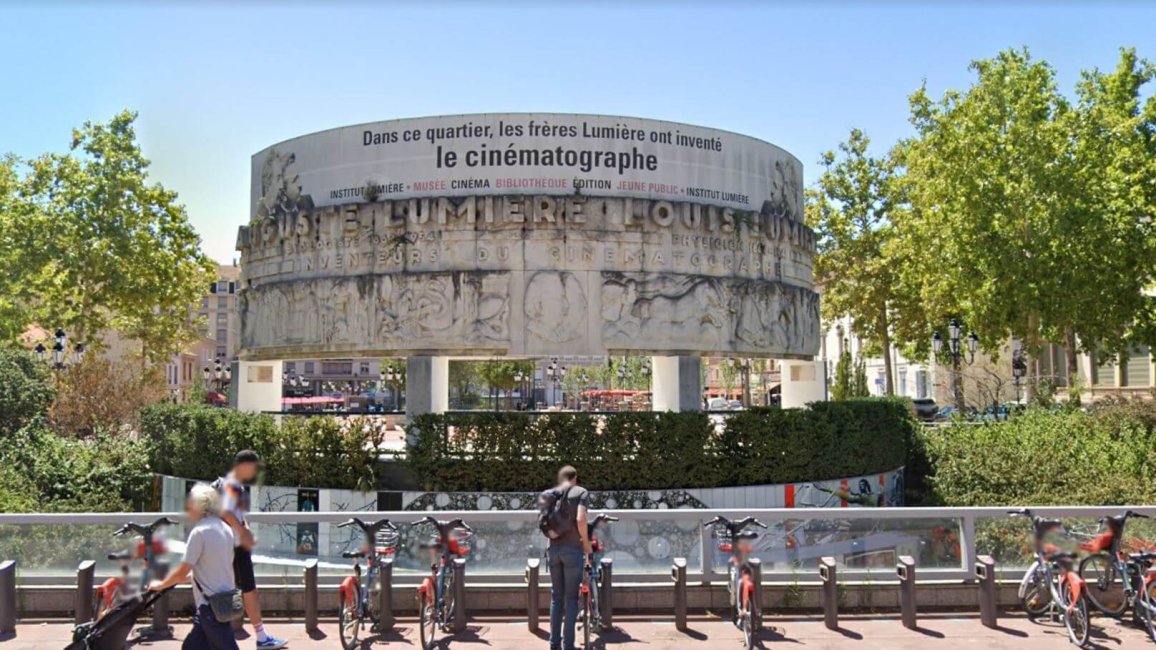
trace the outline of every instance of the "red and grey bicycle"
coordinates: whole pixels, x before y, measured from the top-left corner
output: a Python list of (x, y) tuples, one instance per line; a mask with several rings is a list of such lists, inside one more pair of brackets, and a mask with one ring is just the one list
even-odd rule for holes
[(757, 531), (745, 529), (753, 526), (767, 529), (766, 525), (750, 516), (738, 521), (731, 521), (718, 515), (703, 526), (711, 529), (718, 545), (719, 550), (730, 555), (728, 571), (728, 589), (734, 612), (733, 622), (743, 633), (744, 647), (748, 649), (754, 648), (754, 638), (760, 614), (757, 606), (756, 591), (760, 586), (755, 584), (754, 575), (749, 559), (758, 535)]

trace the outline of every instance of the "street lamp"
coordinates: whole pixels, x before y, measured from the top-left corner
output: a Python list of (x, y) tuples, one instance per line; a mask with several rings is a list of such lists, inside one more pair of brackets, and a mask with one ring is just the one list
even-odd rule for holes
[[(962, 411), (964, 404), (962, 385), (959, 377), (961, 362), (965, 357), (961, 348), (962, 342), (961, 337), (962, 329), (958, 319), (952, 317), (947, 326), (949, 336), (948, 342), (948, 353), (952, 363), (952, 391), (956, 404), (956, 408)], [(972, 331), (966, 338), (967, 355), (966, 361), (969, 366), (974, 362), (979, 343), (979, 337)], [(933, 350), (936, 357), (940, 357), (943, 351), (945, 341), (942, 336), (937, 330), (932, 337)]]
[(379, 375), (381, 383), (384, 385), (388, 384), (391, 394), (391, 401), (393, 409), (396, 411), (400, 410), (400, 391), (398, 384), (403, 381), (404, 373), (400, 368), (395, 368), (393, 364), (389, 364), (381, 370)]
[(1021, 388), (1028, 369), (1027, 359), (1023, 349), (1022, 348), (1014, 350), (1012, 358), (1012, 374), (1013, 382), (1016, 388), (1016, 396), (1017, 404), (1021, 399)]
[(57, 328), (52, 338), (53, 342), (51, 347), (46, 347), (43, 342), (37, 344), (34, 351), (38, 359), (49, 364), (52, 369), (62, 370), (70, 363), (76, 364), (82, 361), (85, 350), (84, 344), (79, 342), (73, 345), (73, 355), (70, 361), (67, 357), (67, 335), (63, 329)]

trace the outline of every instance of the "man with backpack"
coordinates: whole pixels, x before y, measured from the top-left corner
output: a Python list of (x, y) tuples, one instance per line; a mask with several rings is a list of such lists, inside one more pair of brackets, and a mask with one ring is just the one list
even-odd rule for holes
[(559, 471), (557, 486), (542, 493), (539, 498), (539, 527), (549, 540), (547, 555), (552, 585), (552, 594), (550, 614), (550, 650), (575, 650), (575, 631), (578, 612), (578, 601), (583, 573), (591, 558), (592, 550), (587, 527), (588, 491), (578, 485), (577, 469), (566, 465)]

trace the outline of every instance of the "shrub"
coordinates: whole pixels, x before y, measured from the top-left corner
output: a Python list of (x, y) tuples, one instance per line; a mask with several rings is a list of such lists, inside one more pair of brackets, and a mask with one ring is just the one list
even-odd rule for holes
[(1156, 495), (1156, 404), (1123, 403), (1098, 406), (1089, 413), (1073, 410), (1054, 412), (1036, 408), (1010, 420), (983, 424), (957, 423), (943, 428), (926, 430), (922, 438), (932, 465), (929, 480), (934, 501), (949, 506), (1032, 505), (1110, 505), (1150, 503)]
[(413, 422), (417, 441), (410, 449), (406, 463), (418, 475), (425, 489), (452, 491), (533, 491), (551, 483), (559, 465), (577, 465), (588, 488), (604, 490), (687, 488), (780, 483), (854, 476), (894, 469), (904, 464), (908, 442), (916, 429), (906, 404), (896, 400), (863, 399), (814, 404), (810, 410), (757, 409), (733, 414), (720, 432), (704, 413), (615, 413), (600, 417), (579, 413), (553, 413), (536, 417), (521, 413), (461, 413), (421, 416)]
[(384, 438), (384, 422), (359, 418), (341, 419), (330, 417), (285, 417), (279, 427), (271, 416), (193, 404), (156, 404), (143, 409), (141, 417), (141, 433), (153, 443), (154, 465), (157, 472), (181, 477), (210, 480), (226, 472), (235, 453), (243, 449), (252, 449), (261, 455), (265, 469), (262, 479), (266, 484), (370, 490), (376, 487), (378, 449)]
[(16, 349), (0, 348), (0, 434), (11, 434), (45, 413), (54, 398), (54, 389), (51, 374), (46, 365), (29, 352)]
[(112, 360), (91, 353), (80, 362), (57, 372), (57, 393), (49, 412), (49, 418), (55, 430), (64, 435), (87, 436), (98, 430), (109, 432), (132, 430), (137, 426), (140, 408), (163, 399), (168, 396), (161, 367), (144, 365), (138, 356)]
[(33, 508), (39, 511), (95, 511), (99, 512), (130, 511), (148, 507), (152, 492), (152, 472), (149, 466), (150, 453), (146, 442), (127, 437), (100, 433), (85, 439), (64, 438), (47, 429), (34, 425), (20, 430), (8, 437), (0, 455), (0, 463), (8, 470), (0, 474), (0, 494), (7, 494), (13, 508), (21, 508), (26, 499), (34, 499)]

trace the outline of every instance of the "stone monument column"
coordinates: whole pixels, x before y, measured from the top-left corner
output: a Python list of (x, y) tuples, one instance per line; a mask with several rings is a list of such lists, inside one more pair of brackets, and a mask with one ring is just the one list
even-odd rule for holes
[(282, 409), (282, 381), (283, 361), (239, 361), (235, 363), (232, 380), (236, 393), (236, 406), (238, 410), (253, 412), (269, 412), (280, 413)]
[(669, 411), (676, 412), (703, 410), (701, 371), (701, 358), (690, 356), (655, 356), (651, 358), (652, 374), (652, 410), (659, 412)]
[(449, 381), (448, 372), (449, 357), (435, 356), (411, 356), (406, 359), (407, 368), (405, 380), (406, 416), (410, 420), (419, 415), (430, 413), (442, 413), (448, 410), (448, 395)]
[(826, 383), (825, 364), (821, 359), (811, 361), (781, 361), (781, 408), (801, 408), (812, 402), (826, 400)]

